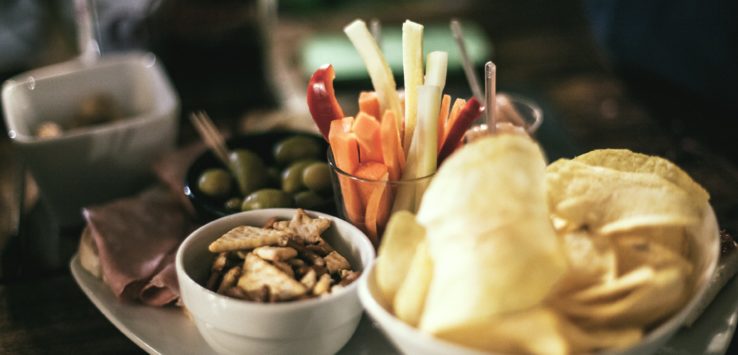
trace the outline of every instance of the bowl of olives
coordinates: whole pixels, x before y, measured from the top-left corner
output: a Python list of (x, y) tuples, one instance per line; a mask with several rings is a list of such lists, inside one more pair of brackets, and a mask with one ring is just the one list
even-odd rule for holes
[(325, 159), (328, 145), (321, 136), (308, 133), (284, 131), (274, 131), (242, 135), (229, 139), (226, 143), (229, 149), (229, 166), (225, 166), (212, 152), (207, 151), (197, 157), (188, 170), (185, 179), (185, 193), (196, 209), (201, 219), (207, 221), (237, 212), (269, 208), (288, 208), (297, 207), (331, 214), (335, 212), (335, 205), (333, 201), (330, 169)]

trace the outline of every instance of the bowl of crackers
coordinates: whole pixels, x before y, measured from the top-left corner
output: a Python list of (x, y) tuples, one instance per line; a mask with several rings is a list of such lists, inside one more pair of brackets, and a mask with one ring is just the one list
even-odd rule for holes
[(204, 339), (217, 353), (232, 354), (291, 354), (296, 353), (329, 354), (337, 352), (352, 336), (362, 316), (362, 308), (357, 295), (358, 282), (375, 258), (374, 248), (365, 234), (347, 222), (326, 214), (298, 209), (262, 209), (238, 213), (217, 219), (199, 228), (186, 238), (177, 252), (175, 264), (183, 302)]

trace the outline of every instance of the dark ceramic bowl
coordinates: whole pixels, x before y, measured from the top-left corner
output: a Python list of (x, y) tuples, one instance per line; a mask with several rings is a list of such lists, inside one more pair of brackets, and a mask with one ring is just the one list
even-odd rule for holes
[[(195, 208), (201, 221), (208, 221), (241, 211), (230, 211), (225, 208), (225, 202), (229, 197), (217, 198), (206, 195), (198, 189), (198, 179), (202, 172), (210, 168), (226, 168), (215, 156), (211, 151), (207, 150), (197, 157), (189, 168), (186, 174), (184, 192)], [(328, 145), (321, 136), (309, 133), (290, 131), (274, 131), (236, 136), (225, 142), (230, 150), (241, 148), (250, 150), (261, 157), (266, 166), (277, 166), (273, 154), (275, 144), (285, 139), (294, 136), (303, 136), (314, 140), (321, 147), (321, 151), (327, 151)], [(335, 214), (335, 207), (332, 197), (328, 197), (329, 202), (324, 207), (315, 210), (330, 214)], [(326, 160), (326, 156), (321, 156), (322, 161)]]

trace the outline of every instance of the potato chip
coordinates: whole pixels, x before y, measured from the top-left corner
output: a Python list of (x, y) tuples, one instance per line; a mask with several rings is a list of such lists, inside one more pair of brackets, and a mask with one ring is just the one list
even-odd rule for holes
[(544, 181), (545, 160), (539, 146), (527, 137), (502, 135), (482, 138), (461, 148), (442, 165), (425, 194), (417, 220), (426, 227), (429, 249), (434, 265), (432, 280), (420, 326), (421, 330), (436, 333), (503, 313), (527, 309), (540, 303), (566, 270), (566, 262), (549, 218)]
[(671, 266), (663, 269), (654, 271), (650, 281), (644, 282), (622, 297), (602, 302), (583, 302), (573, 299), (560, 299), (552, 303), (557, 310), (563, 314), (576, 320), (580, 324), (592, 326), (649, 326), (662, 319), (682, 305), (688, 295), (688, 282), (682, 269), (677, 266)]
[(426, 295), (432, 278), (432, 271), (433, 264), (429, 254), (426, 241), (424, 239), (418, 246), (414, 255), (406, 276), (394, 299), (393, 305), (395, 313), (399, 319), (413, 326), (417, 326), (420, 320), (424, 308)]
[(561, 330), (563, 335), (567, 340), (572, 352), (575, 353), (590, 353), (594, 351), (608, 349), (616, 350), (626, 348), (638, 343), (643, 337), (643, 330), (639, 327), (589, 327), (583, 329), (564, 319), (561, 322)]
[(625, 172), (649, 173), (657, 175), (678, 186), (686, 191), (690, 196), (692, 200), (704, 206), (709, 199), (709, 195), (706, 190), (698, 184), (685, 172), (675, 164), (661, 157), (645, 155), (646, 154), (636, 153), (626, 149), (601, 149), (588, 152), (573, 159), (594, 166), (599, 166)]
[(582, 231), (576, 231), (561, 235), (560, 239), (569, 264), (569, 268), (565, 275), (555, 286), (554, 294), (563, 294), (597, 284), (614, 280), (617, 276), (618, 267), (615, 250), (611, 242), (611, 238), (607, 236), (591, 236), (587, 233)]
[(525, 353), (538, 354), (567, 354), (573, 352), (561, 330), (560, 324), (561, 318), (555, 313), (548, 309), (541, 307), (536, 307), (528, 310), (467, 322), (454, 327), (446, 328), (435, 334), (439, 337), (453, 342), (488, 352), (495, 352), (515, 354)]
[(583, 330), (550, 308), (540, 306), (527, 310), (508, 314), (473, 323), (469, 323), (453, 329), (447, 329), (438, 334), (439, 337), (468, 346), (489, 352), (514, 353), (551, 354), (585, 353), (608, 348), (623, 348), (637, 343), (642, 337), (642, 330), (634, 327), (616, 328), (590, 328)]
[(687, 192), (670, 182), (654, 174), (619, 171), (603, 167), (591, 166), (577, 161), (567, 160), (560, 160), (548, 166), (546, 177), (549, 206), (553, 215), (566, 221), (565, 230), (585, 229), (595, 234), (608, 234), (627, 231), (644, 227), (675, 226), (690, 226), (698, 224), (702, 208), (693, 201)]
[[(617, 255), (619, 274), (623, 274), (643, 265), (647, 265), (656, 268), (660, 268), (670, 266), (677, 266), (684, 270), (686, 275), (690, 275), (693, 268), (692, 264), (686, 259), (669, 248), (665, 247), (650, 235), (646, 234), (632, 234), (627, 235), (617, 236), (613, 238)], [(682, 234), (686, 240), (686, 235)]]
[(616, 279), (594, 285), (586, 289), (581, 290), (566, 297), (568, 300), (583, 303), (606, 302), (614, 301), (619, 297), (623, 297), (628, 293), (648, 283), (653, 281), (655, 273), (654, 268), (647, 266), (643, 266), (637, 268), (622, 276)]
[(425, 231), (423, 227), (416, 223), (415, 216), (411, 213), (407, 211), (401, 211), (393, 214), (387, 225), (382, 241), (378, 251), (378, 256), (376, 266), (376, 277), (378, 286), (382, 293), (386, 303), (391, 305), (397, 291), (402, 284), (406, 276), (418, 244), (425, 239)]

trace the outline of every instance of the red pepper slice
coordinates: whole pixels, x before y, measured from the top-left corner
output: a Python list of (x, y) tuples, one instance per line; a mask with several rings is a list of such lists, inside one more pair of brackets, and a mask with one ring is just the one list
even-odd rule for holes
[(307, 87), (307, 103), (313, 119), (327, 142), (331, 120), (340, 119), (344, 117), (343, 111), (336, 98), (333, 87), (333, 81), (335, 77), (335, 73), (332, 65), (326, 64), (315, 71), (311, 78)]
[(482, 112), (480, 104), (476, 98), (472, 97), (461, 110), (457, 119), (453, 122), (453, 126), (449, 127), (449, 132), (439, 152), (437, 162), (438, 166), (458, 147), (461, 140), (466, 132), (470, 127), (474, 120), (478, 118)]

